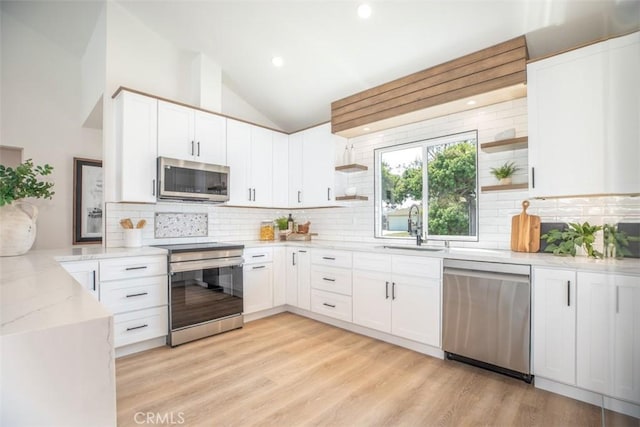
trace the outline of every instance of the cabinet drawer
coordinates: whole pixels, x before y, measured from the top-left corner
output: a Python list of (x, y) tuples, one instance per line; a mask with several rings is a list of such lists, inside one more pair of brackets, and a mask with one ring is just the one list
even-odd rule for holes
[(101, 281), (129, 279), (148, 276), (163, 275), (167, 275), (167, 256), (154, 256), (132, 257), (112, 259), (100, 261), (100, 277)]
[(392, 258), (392, 272), (395, 277), (396, 274), (414, 276), (438, 279), (441, 277), (441, 260), (439, 259), (413, 256), (404, 256), (394, 255)]
[(160, 306), (168, 304), (168, 280), (167, 276), (157, 276), (130, 280), (125, 280), (106, 282), (102, 284), (101, 291), (101, 302), (115, 314), (136, 310)]
[(168, 329), (168, 308), (165, 306), (116, 315), (114, 317), (114, 347), (119, 347), (142, 341), (167, 335)]
[(375, 271), (387, 273), (391, 273), (391, 258), (388, 254), (383, 254), (360, 252), (353, 253), (353, 268), (355, 269), (367, 271)]
[(312, 251), (311, 260), (312, 264), (336, 267), (347, 268), (352, 268), (352, 253), (347, 251), (329, 250), (316, 249)]
[(249, 264), (272, 262), (272, 258), (273, 252), (271, 247), (264, 248), (251, 248), (245, 249), (243, 253), (244, 263)]
[(338, 319), (350, 322), (352, 321), (352, 297), (333, 293), (315, 289), (312, 289), (311, 294), (311, 311)]
[(314, 265), (311, 272), (311, 284), (312, 288), (333, 292), (350, 296), (352, 293), (352, 277), (351, 270), (339, 268)]

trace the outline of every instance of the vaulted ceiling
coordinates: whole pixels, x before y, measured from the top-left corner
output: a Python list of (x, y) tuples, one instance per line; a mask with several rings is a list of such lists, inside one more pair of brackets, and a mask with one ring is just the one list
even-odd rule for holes
[[(116, 0), (127, 10), (154, 31), (182, 49), (205, 53), (222, 67), (225, 83), (252, 105), (284, 130), (293, 131), (330, 119), (330, 102), (369, 88), (524, 34), (527, 38), (530, 56), (537, 57), (610, 35), (625, 33), (640, 28), (640, 2), (635, 0), (473, 0), (369, 1), (372, 11), (370, 19), (360, 19), (356, 12), (359, 1), (189, 1), (185, 0), (135, 1)], [(83, 1), (3, 2), (2, 9), (29, 23), (51, 39), (81, 57), (102, 6), (100, 2)], [(285, 65), (277, 69), (271, 62), (273, 56), (282, 56)]]

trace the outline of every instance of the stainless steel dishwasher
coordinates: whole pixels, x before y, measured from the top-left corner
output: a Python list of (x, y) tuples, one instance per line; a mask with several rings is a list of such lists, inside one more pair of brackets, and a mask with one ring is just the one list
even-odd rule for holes
[(458, 260), (444, 260), (443, 319), (443, 348), (447, 358), (461, 361), (522, 379), (529, 383), (532, 379), (530, 367), (530, 266), (524, 265)]

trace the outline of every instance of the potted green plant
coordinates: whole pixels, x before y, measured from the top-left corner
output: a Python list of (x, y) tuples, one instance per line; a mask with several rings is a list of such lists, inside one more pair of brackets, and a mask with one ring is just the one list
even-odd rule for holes
[(602, 229), (603, 231), (603, 252), (605, 257), (620, 258), (631, 255), (629, 249), (629, 242), (638, 241), (638, 239), (628, 235), (624, 232), (618, 230), (616, 225), (610, 224), (604, 224)]
[(39, 176), (46, 176), (52, 173), (53, 167), (47, 164), (43, 166), (34, 166), (33, 161), (29, 159), (15, 168), (0, 165), (0, 256), (9, 256), (20, 255), (27, 252), (33, 245), (36, 235), (36, 223), (38, 212), (37, 208), (22, 199), (29, 198), (46, 198), (51, 199), (54, 194), (52, 190), (53, 183), (39, 180)]
[(514, 162), (506, 162), (501, 166), (497, 168), (491, 168), (490, 171), (499, 181), (503, 185), (507, 185), (512, 183), (512, 176), (515, 172), (519, 170), (520, 168), (516, 166)]
[(552, 229), (540, 237), (546, 240), (547, 245), (544, 252), (551, 252), (556, 255), (567, 255), (576, 256), (576, 248), (583, 247), (588, 257), (598, 258), (602, 258), (603, 254), (594, 249), (593, 245), (595, 241), (595, 232), (602, 230), (602, 226), (593, 226), (586, 222), (582, 224), (576, 223), (569, 223), (567, 228), (562, 230)]
[[(281, 240), (286, 240), (286, 235), (288, 227), (288, 218), (285, 216), (274, 219), (278, 227)], [(284, 235), (284, 239), (283, 238)]]

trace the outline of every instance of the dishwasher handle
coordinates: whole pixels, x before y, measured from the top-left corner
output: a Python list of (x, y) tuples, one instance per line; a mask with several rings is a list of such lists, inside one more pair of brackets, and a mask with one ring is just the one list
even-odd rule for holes
[(443, 271), (445, 276), (461, 276), (494, 280), (501, 280), (522, 283), (529, 283), (530, 279), (528, 275), (505, 273), (497, 273), (484, 271), (450, 268), (445, 267)]

